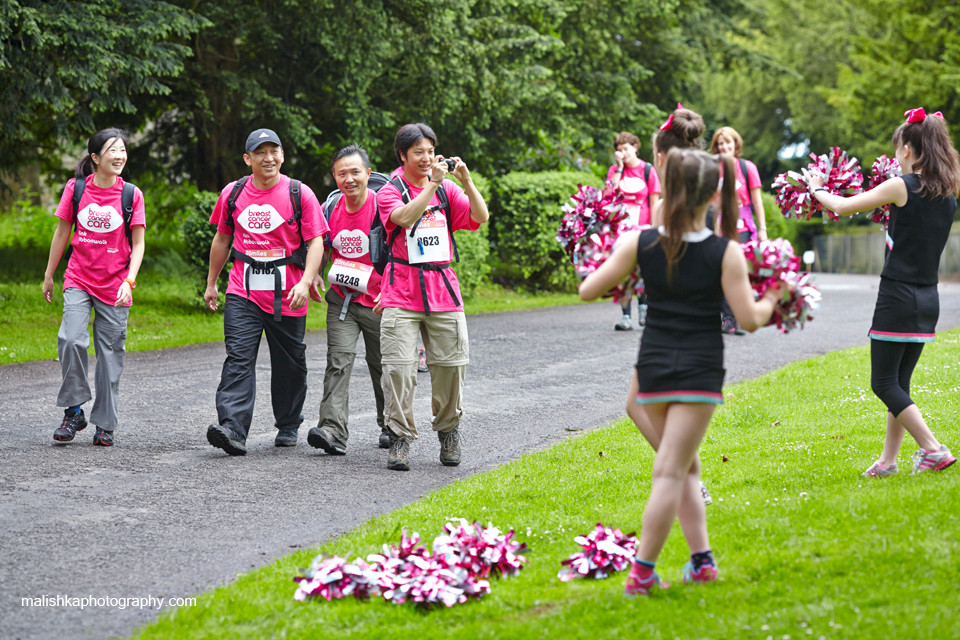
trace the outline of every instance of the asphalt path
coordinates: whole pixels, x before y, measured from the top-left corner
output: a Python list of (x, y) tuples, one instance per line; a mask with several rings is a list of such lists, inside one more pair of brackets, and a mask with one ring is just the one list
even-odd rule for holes
[[(205, 442), (206, 425), (215, 420), (214, 396), (225, 352), (222, 343), (128, 355), (121, 387), (121, 425), (114, 448), (93, 447), (91, 426), (68, 445), (53, 445), (51, 435), (63, 415), (53, 404), (60, 381), (59, 364), (48, 361), (0, 367), (0, 601), (0, 634), (8, 638), (101, 638), (127, 634), (158, 616), (157, 608), (121, 608), (118, 601), (84, 608), (56, 602), (60, 598), (176, 598), (193, 596), (299, 548), (315, 546), (455, 480), (468, 477), (621, 417), (641, 331), (614, 332), (619, 310), (608, 302), (540, 310), (468, 316), (472, 357), (465, 382), (463, 463), (457, 468), (442, 467), (438, 462), (439, 444), (430, 430), (429, 373), (420, 373), (415, 413), (423, 437), (411, 446), (411, 472), (387, 471), (385, 450), (378, 449), (373, 396), (362, 355), (358, 355), (351, 386), (351, 436), (345, 457), (328, 457), (306, 444), (305, 433), (316, 421), (325, 362), (325, 332), (308, 333), (309, 392), (298, 447), (275, 449), (269, 394), (269, 356), (264, 345), (258, 364), (258, 399), (246, 457), (229, 457)], [(788, 363), (866, 342), (878, 277), (817, 274), (824, 304), (807, 328), (784, 335), (769, 327), (746, 337), (726, 337), (727, 382), (752, 378)], [(960, 283), (941, 283), (940, 331), (960, 326)], [(49, 606), (24, 606), (23, 599), (45, 599)]]

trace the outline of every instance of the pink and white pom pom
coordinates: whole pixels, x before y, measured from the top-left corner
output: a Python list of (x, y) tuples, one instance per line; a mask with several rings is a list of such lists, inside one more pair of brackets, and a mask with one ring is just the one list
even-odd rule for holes
[(768, 325), (776, 325), (781, 332), (785, 333), (797, 328), (803, 328), (806, 322), (813, 319), (811, 312), (819, 307), (821, 295), (817, 287), (813, 284), (809, 273), (800, 272), (801, 261), (795, 254), (789, 241), (781, 238), (759, 242), (751, 241), (740, 245), (748, 262), (750, 284), (757, 299), (763, 296), (767, 289), (777, 284), (781, 287), (782, 296), (775, 308)]
[(569, 581), (580, 578), (602, 579), (615, 572), (621, 571), (629, 567), (635, 556), (637, 540), (633, 533), (624, 535), (619, 529), (606, 528), (599, 522), (593, 531), (586, 535), (577, 536), (575, 540), (584, 550), (573, 554), (561, 563), (565, 567), (559, 571), (558, 578), (562, 581)]
[[(563, 215), (556, 238), (570, 258), (578, 277), (583, 278), (592, 273), (611, 255), (621, 234), (634, 228), (628, 224), (628, 214), (621, 192), (606, 193), (597, 187), (580, 185), (578, 192), (571, 197), (574, 206), (565, 203), (562, 207)], [(604, 296), (618, 299), (637, 287), (639, 276), (635, 273), (623, 283)]]
[[(882, 155), (874, 161), (869, 181), (869, 188), (873, 189), (891, 178), (898, 177), (902, 175), (901, 169), (896, 158), (890, 159), (886, 155)], [(873, 210), (871, 213), (872, 221), (880, 225), (886, 230), (889, 222), (890, 204), (886, 204)]]
[(293, 598), (298, 601), (303, 601), (309, 598), (320, 597), (328, 601), (350, 596), (365, 599), (372, 595), (379, 593), (378, 577), (376, 571), (359, 558), (352, 563), (343, 558), (337, 557), (324, 558), (321, 554), (314, 559), (309, 569), (302, 570), (305, 575), (293, 578), (299, 584)]
[(442, 557), (447, 564), (466, 571), (469, 576), (476, 578), (486, 578), (492, 575), (509, 577), (517, 575), (527, 561), (523, 553), (527, 550), (524, 544), (513, 540), (514, 533), (512, 530), (505, 534), (491, 524), (484, 528), (479, 522), (469, 523), (464, 519), (459, 519), (457, 523), (449, 522), (444, 526), (443, 533), (434, 540), (433, 551), (435, 556)]
[[(806, 173), (823, 177), (824, 185), (831, 194), (845, 196), (854, 195), (863, 191), (863, 179), (858, 160), (850, 157), (840, 147), (832, 147), (830, 153), (819, 156), (809, 154), (813, 161), (807, 166)], [(804, 174), (793, 171), (788, 171), (778, 176), (774, 181), (775, 199), (785, 217), (808, 220), (818, 214), (824, 216), (824, 220), (836, 221), (840, 217), (835, 213), (826, 209), (809, 193), (809, 185)]]

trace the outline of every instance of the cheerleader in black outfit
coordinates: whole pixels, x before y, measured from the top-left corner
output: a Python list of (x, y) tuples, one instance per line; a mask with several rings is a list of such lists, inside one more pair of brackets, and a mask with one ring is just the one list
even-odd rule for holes
[[(699, 488), (700, 468), (697, 450), (717, 404), (722, 402), (721, 389), (724, 377), (720, 306), (725, 295), (742, 327), (750, 332), (767, 323), (781, 292), (772, 289), (756, 302), (748, 280), (747, 263), (736, 239), (737, 204), (734, 181), (725, 181), (721, 195), (725, 237), (717, 237), (706, 224), (707, 206), (716, 195), (720, 163), (716, 157), (695, 149), (672, 149), (666, 156), (662, 178), (664, 200), (661, 209), (663, 226), (626, 235), (611, 257), (580, 285), (580, 297), (585, 300), (595, 299), (622, 281), (638, 266), (646, 283), (649, 309), (628, 402), (639, 410), (629, 412), (643, 435), (656, 451), (651, 492), (644, 513), (637, 555), (624, 589), (628, 595), (647, 594), (655, 585), (663, 588), (653, 568), (675, 519), (679, 518), (692, 558), (684, 568), (684, 582), (708, 582), (718, 578), (707, 534), (705, 511)], [(722, 156), (725, 175), (734, 175), (733, 158)]]
[(960, 158), (952, 143), (940, 113), (929, 116), (920, 108), (906, 112), (907, 121), (894, 132), (893, 141), (903, 176), (888, 180), (869, 191), (848, 198), (828, 193), (821, 177), (807, 176), (813, 196), (827, 208), (843, 216), (891, 204), (886, 240), (887, 248), (871, 330), (871, 388), (888, 409), (886, 435), (882, 455), (862, 475), (869, 477), (887, 477), (898, 473), (896, 462), (906, 431), (920, 446), (913, 456), (913, 472), (941, 471), (957, 460), (933, 435), (909, 394), (910, 379), (925, 343), (933, 341), (939, 312), (939, 301), (937, 288), (940, 257), (947, 241), (957, 205), (956, 196), (960, 189)]

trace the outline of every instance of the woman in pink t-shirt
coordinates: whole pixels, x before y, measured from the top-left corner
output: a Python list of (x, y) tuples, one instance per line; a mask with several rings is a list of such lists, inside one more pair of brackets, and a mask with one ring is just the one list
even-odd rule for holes
[(128, 313), (144, 251), (145, 214), (143, 196), (140, 190), (119, 177), (126, 163), (125, 132), (111, 128), (99, 131), (88, 141), (88, 152), (77, 165), (74, 178), (66, 183), (56, 213), (58, 224), (53, 236), (42, 288), (44, 299), (52, 303), (54, 285), (53, 276), (68, 243), (70, 247), (63, 288), (63, 315), (58, 337), (58, 353), (62, 371), (62, 381), (56, 405), (65, 408), (63, 421), (53, 434), (54, 442), (69, 442), (88, 424), (81, 406), (92, 398), (87, 376), (90, 312), (94, 313), (92, 334), (97, 361), (95, 375), (96, 396), (89, 420), (97, 426), (93, 441), (94, 445), (113, 446), (113, 433), (118, 423), (118, 402), (119, 380), (124, 365), (125, 343)]
[(732, 155), (735, 159), (736, 181), (736, 190), (740, 206), (738, 225), (738, 234), (741, 242), (767, 239), (765, 215), (761, 194), (762, 184), (755, 164), (747, 160), (741, 158), (743, 142), (737, 131), (730, 127), (721, 127), (714, 133), (710, 148), (711, 153)]
[[(629, 218), (625, 230), (643, 229), (651, 225), (651, 211), (660, 198), (660, 185), (657, 173), (652, 166), (639, 158), (640, 141), (637, 135), (624, 131), (617, 135), (614, 141), (615, 157), (616, 163), (609, 168), (606, 181), (607, 189), (620, 192), (627, 207)], [(617, 331), (627, 331), (633, 329), (630, 310), (632, 293), (628, 292), (625, 297), (619, 300), (622, 308), (622, 319), (614, 326)], [(645, 300), (642, 294), (638, 300), (638, 322), (643, 327), (646, 307)]]

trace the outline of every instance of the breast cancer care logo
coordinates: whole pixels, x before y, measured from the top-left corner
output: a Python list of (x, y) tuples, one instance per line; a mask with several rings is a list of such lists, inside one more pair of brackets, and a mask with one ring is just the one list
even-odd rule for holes
[(242, 211), (237, 220), (241, 227), (247, 231), (254, 234), (261, 234), (268, 233), (280, 227), (284, 222), (284, 220), (277, 210), (271, 204), (251, 204)]
[(123, 225), (123, 219), (119, 212), (112, 206), (102, 206), (95, 204), (91, 204), (78, 212), (78, 222), (83, 228), (96, 233), (110, 233)]
[(344, 229), (339, 232), (332, 242), (333, 246), (339, 254), (346, 258), (359, 258), (369, 253), (369, 237), (360, 230), (356, 229), (348, 230)]

